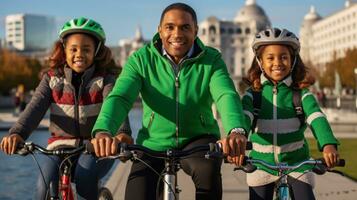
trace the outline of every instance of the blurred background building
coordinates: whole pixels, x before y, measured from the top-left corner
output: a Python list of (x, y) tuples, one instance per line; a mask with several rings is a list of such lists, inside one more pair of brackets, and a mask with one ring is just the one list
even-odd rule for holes
[(55, 19), (52, 17), (39, 15), (27, 14), (15, 14), (6, 16), (5, 21), (5, 37), (6, 45), (8, 49), (14, 49), (18, 51), (44, 51), (50, 48), (54, 42), (56, 37), (56, 28)]
[(199, 25), (199, 31), (198, 35), (205, 45), (211, 46), (221, 51), (224, 60), (227, 66), (229, 72), (237, 85), (242, 76), (245, 76), (250, 66), (254, 56), (251, 46), (253, 40), (256, 33), (266, 28), (271, 27), (271, 22), (263, 9), (257, 4), (255, 0), (246, 0), (245, 5), (237, 13), (233, 20), (221, 20), (214, 16), (209, 17), (201, 22)]
[(335, 59), (341, 58), (345, 56), (345, 52), (349, 49), (357, 48), (357, 3), (352, 2), (351, 0), (347, 0), (343, 9), (323, 18), (318, 13), (313, 5), (305, 16), (300, 29), (301, 53), (302, 58), (305, 62), (309, 62), (314, 66), (324, 68), (325, 64)]
[(114, 58), (119, 66), (124, 66), (125, 63), (128, 58), (133, 52), (137, 50), (141, 47), (150, 42), (150, 40), (145, 40), (142, 33), (141, 28), (142, 27), (138, 26), (135, 33), (135, 37), (134, 38), (130, 38), (124, 39), (119, 40), (118, 46), (117, 48), (113, 47), (111, 49), (113, 52)]

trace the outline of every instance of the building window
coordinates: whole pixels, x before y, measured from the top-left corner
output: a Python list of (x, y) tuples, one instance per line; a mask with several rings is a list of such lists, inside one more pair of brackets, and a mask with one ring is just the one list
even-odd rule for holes
[(249, 28), (246, 28), (245, 30), (245, 34), (250, 34), (250, 32), (251, 32)]
[(21, 24), (21, 21), (16, 21), (15, 24)]
[(215, 35), (216, 34), (216, 30), (215, 26), (210, 26), (209, 29), (209, 34), (211, 34)]
[(233, 34), (234, 32), (233, 28), (229, 28), (228, 31), (229, 34)]
[(221, 28), (220, 31), (221, 34), (223, 34), (227, 31), (223, 28)]
[(241, 48), (242, 55), (245, 51), (245, 48)]
[(211, 43), (215, 43), (215, 38), (211, 38)]
[(241, 34), (242, 32), (241, 28), (237, 28), (236, 31), (237, 34)]
[(202, 35), (205, 35), (206, 29), (203, 28), (202, 31)]
[(245, 63), (245, 58), (241, 58), (241, 64), (244, 65)]

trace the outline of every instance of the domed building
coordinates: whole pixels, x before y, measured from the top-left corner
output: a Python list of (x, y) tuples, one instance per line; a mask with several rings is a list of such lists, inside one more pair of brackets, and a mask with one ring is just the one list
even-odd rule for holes
[(141, 28), (142, 27), (138, 26), (135, 33), (135, 37), (133, 38), (123, 39), (119, 40), (119, 44), (118, 48), (111, 48), (112, 52), (113, 52), (114, 58), (119, 66), (124, 66), (125, 63), (130, 55), (137, 50), (146, 44), (147, 44), (151, 41), (144, 39), (142, 33)]
[(335, 12), (328, 16), (321, 18), (317, 13), (313, 7), (310, 10), (305, 16), (300, 29), (301, 51), (301, 55), (304, 62), (309, 63), (324, 70), (325, 65), (329, 62), (333, 61), (334, 58), (341, 58), (345, 56), (345, 52), (350, 49), (357, 48), (357, 3), (351, 0), (346, 0), (344, 8)]
[(311, 6), (309, 13), (305, 15), (304, 20), (301, 26), (300, 32), (300, 36), (301, 50), (300, 54), (303, 60), (307, 62), (312, 60), (311, 53), (312, 42), (314, 42), (311, 39), (313, 35), (312, 28), (313, 24), (320, 20), (322, 18), (321, 17), (316, 11), (314, 6)]
[(221, 20), (214, 16), (209, 17), (199, 24), (199, 31), (198, 35), (200, 38), (206, 45), (211, 46), (221, 51), (224, 60), (227, 66), (229, 72), (236, 83), (246, 74), (250, 66), (254, 56), (251, 46), (253, 40), (256, 33), (266, 28), (271, 27), (271, 23), (264, 10), (257, 4), (255, 0), (246, 0), (245, 5), (238, 11), (236, 16), (233, 21)]

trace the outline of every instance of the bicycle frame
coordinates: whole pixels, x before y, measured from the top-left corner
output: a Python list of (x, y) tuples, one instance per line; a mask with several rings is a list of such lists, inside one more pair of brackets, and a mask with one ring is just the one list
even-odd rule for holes
[(73, 191), (71, 181), (71, 177), (70, 168), (66, 165), (65, 164), (64, 169), (60, 178), (60, 183), (59, 190), (61, 193), (62, 199), (65, 200), (73, 200), (78, 199), (75, 197), (75, 193)]

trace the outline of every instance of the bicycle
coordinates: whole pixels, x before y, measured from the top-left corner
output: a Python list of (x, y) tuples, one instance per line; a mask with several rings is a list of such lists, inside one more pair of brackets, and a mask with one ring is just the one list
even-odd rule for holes
[[(131, 145), (124, 143), (119, 143), (118, 146), (119, 151), (117, 155), (101, 158), (97, 160), (112, 159), (118, 159), (123, 162), (130, 160), (132, 161), (137, 160), (141, 162), (147, 166), (156, 173), (159, 177), (158, 184), (161, 180), (164, 182), (163, 195), (163, 200), (178, 200), (179, 198), (180, 189), (177, 184), (177, 173), (180, 169), (179, 160), (190, 157), (191, 154), (199, 152), (206, 152), (204, 156), (206, 159), (215, 158), (222, 158), (223, 154), (219, 143), (210, 143), (206, 145), (202, 145), (196, 146), (190, 149), (184, 150), (180, 150), (170, 149), (166, 151), (156, 151), (152, 150), (140, 145)], [(141, 152), (149, 156), (162, 159), (165, 161), (165, 168), (163, 173), (158, 172), (142, 160), (137, 156), (137, 152)]]
[[(156, 173), (160, 177), (158, 181), (160, 182), (161, 180), (164, 182), (163, 195), (164, 200), (179, 200), (179, 194), (181, 191), (177, 183), (177, 172), (181, 169), (178, 161), (190, 157), (192, 154), (200, 152), (206, 152), (204, 156), (206, 159), (215, 158), (224, 158), (224, 157), (220, 143), (208, 143), (210, 144), (196, 146), (190, 149), (184, 150), (169, 149), (165, 151), (155, 151), (140, 145), (131, 145), (124, 143), (119, 143), (118, 146), (119, 151), (117, 155), (100, 158), (97, 160), (112, 159), (118, 159), (123, 162), (130, 160), (132, 161), (137, 160), (143, 163)], [(163, 173), (158, 172), (146, 163), (139, 158), (137, 152), (140, 152), (152, 157), (163, 159), (165, 162), (165, 168)], [(246, 148), (248, 150), (252, 149), (252, 144), (248, 141)], [(155, 193), (158, 194), (158, 192)]]
[[(312, 165), (313, 167), (312, 171), (317, 174), (321, 175), (327, 172), (332, 172), (339, 173), (343, 175), (341, 171), (333, 170), (328, 169), (326, 164), (323, 159), (312, 159), (303, 161), (294, 165), (289, 165), (286, 163), (278, 163), (277, 165), (273, 165), (261, 160), (257, 159), (252, 159), (246, 156), (245, 162), (243, 166), (234, 168), (234, 171), (238, 170), (242, 170), (246, 173), (252, 173), (259, 168), (253, 164), (260, 164), (270, 169), (278, 171), (278, 176), (280, 177), (275, 186), (275, 198), (278, 200), (289, 200), (293, 199), (292, 196), (292, 192), (287, 178), (289, 173), (288, 171), (292, 171), (304, 165)], [(341, 167), (345, 166), (345, 159), (340, 159), (338, 164), (336, 165)]]
[[(93, 152), (90, 142), (76, 148), (67, 148), (63, 149), (49, 150), (45, 148), (31, 142), (27, 142), (23, 144), (20, 144), (15, 154), (25, 156), (29, 154), (33, 157), (39, 169), (40, 173), (47, 188), (46, 199), (53, 200), (60, 200), (58, 199), (67, 200), (77, 200), (75, 185), (71, 181), (72, 166), (73, 166), (71, 159), (72, 158), (82, 153), (89, 154)], [(54, 155), (60, 157), (62, 161), (59, 168), (59, 187), (54, 187), (55, 183), (51, 182), (47, 184), (44, 177), (40, 166), (36, 158), (33, 154), (37, 152), (46, 155)], [(113, 198), (111, 193), (108, 189), (100, 186), (98, 196), (100, 200), (112, 200)]]

